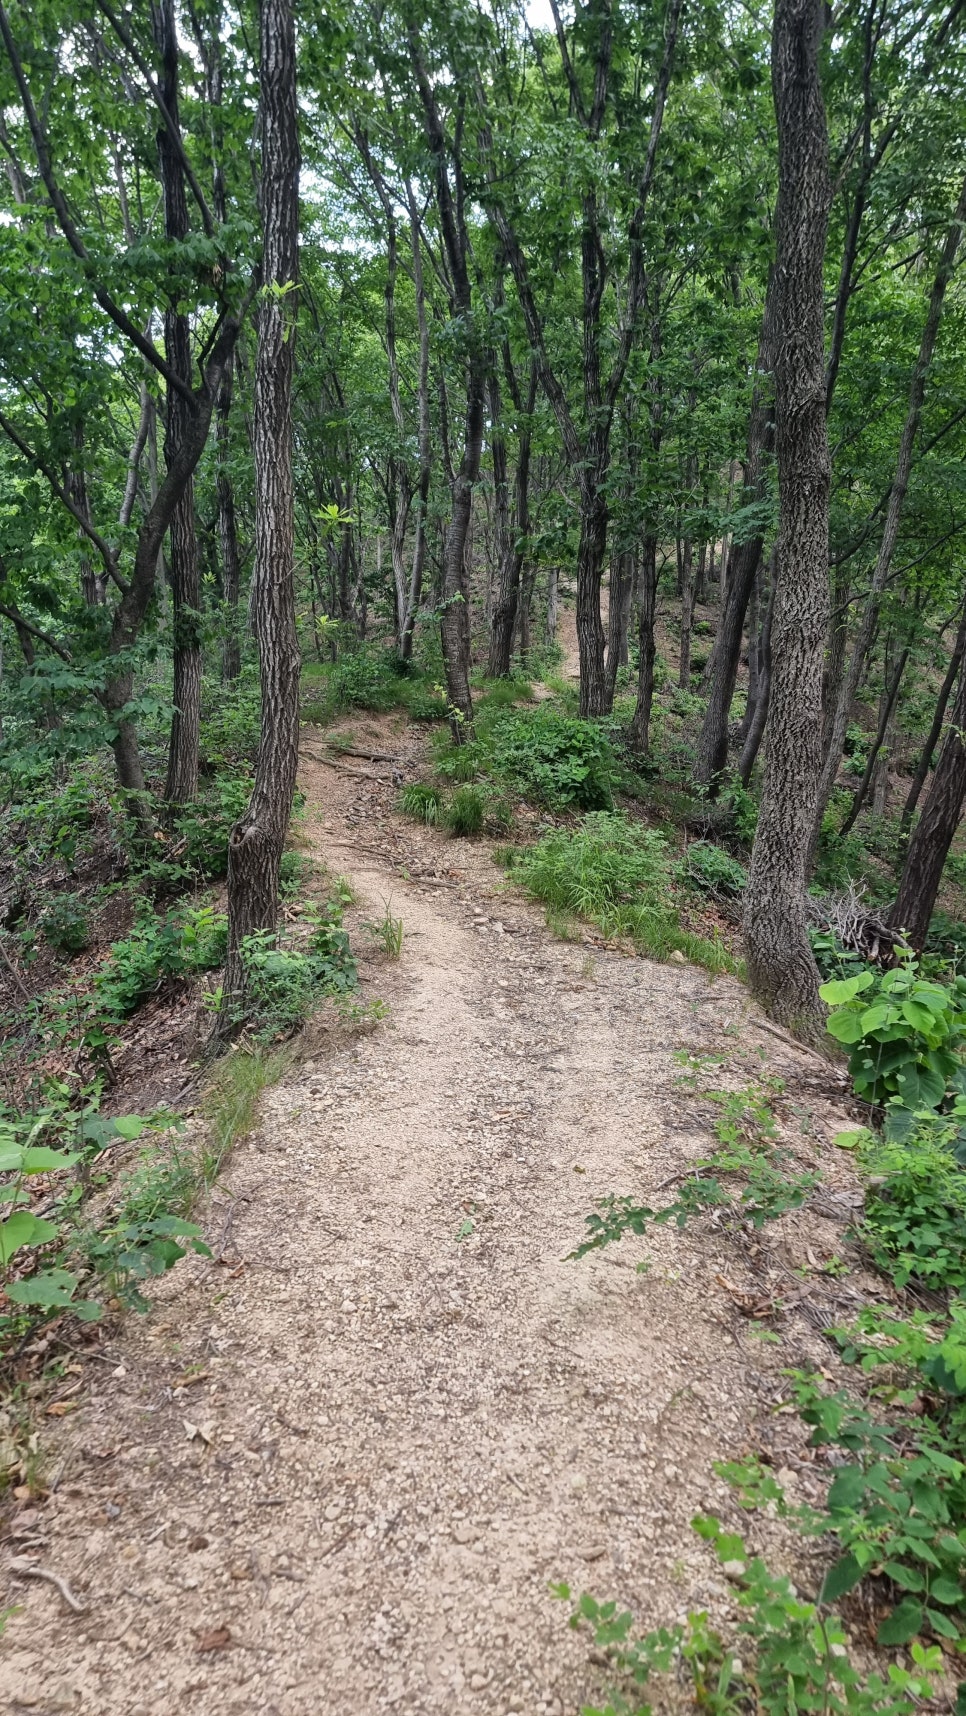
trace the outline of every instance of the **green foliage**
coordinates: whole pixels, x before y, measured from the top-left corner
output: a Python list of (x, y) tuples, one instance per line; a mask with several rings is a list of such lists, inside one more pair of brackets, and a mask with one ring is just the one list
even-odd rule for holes
[(824, 1593), (829, 1600), (845, 1594), (868, 1573), (884, 1576), (902, 1594), (877, 1634), (883, 1645), (904, 1645), (926, 1629), (947, 1640), (960, 1638), (960, 1617), (966, 1616), (966, 1588), (961, 1577), (966, 1556), (966, 1466), (914, 1419), (884, 1425), (842, 1391), (824, 1394), (813, 1377), (797, 1374), (793, 1377), (797, 1405), (805, 1421), (813, 1426), (811, 1444), (845, 1448), (852, 1459), (838, 1466), (827, 1496), (827, 1517), (810, 1524), (814, 1532), (833, 1531), (844, 1554), (825, 1578)]
[[(691, 1218), (717, 1210), (727, 1211), (733, 1220), (748, 1221), (755, 1230), (803, 1204), (821, 1177), (813, 1172), (794, 1173), (790, 1154), (775, 1142), (776, 1128), (771, 1102), (777, 1087), (773, 1085), (753, 1085), (736, 1092), (707, 1090), (702, 1093), (722, 1110), (713, 1125), (719, 1148), (695, 1160), (673, 1201), (656, 1211), (627, 1197), (608, 1196), (596, 1206), (601, 1213), (587, 1216), (588, 1238), (570, 1255), (576, 1259), (621, 1239), (625, 1233), (644, 1235), (650, 1225), (665, 1225), (672, 1221), (682, 1229)], [(738, 1190), (722, 1183), (718, 1176), (739, 1180)], [(684, 1056), (685, 1063), (693, 1072), (695, 1063)]]
[(144, 916), (129, 936), (113, 944), (109, 957), (95, 978), (94, 988), (103, 1013), (109, 1020), (124, 1020), (168, 978), (182, 977), (221, 966), (227, 946), (227, 918), (210, 906), (185, 910), (173, 910), (164, 919)]
[(399, 807), (404, 813), (428, 826), (435, 826), (440, 822), (443, 806), (443, 795), (439, 788), (427, 783), (415, 782), (407, 785), (400, 794)]
[(491, 776), (512, 792), (555, 810), (574, 809), (610, 809), (618, 770), (617, 758), (604, 725), (565, 714), (547, 703), (531, 708), (501, 708), (498, 703), (494, 714), (481, 707), (474, 740), (441, 753), (437, 762), (441, 772), (458, 781), (468, 781), (479, 775)]
[(297, 1031), (324, 997), (343, 997), (357, 986), (357, 970), (338, 907), (331, 903), (325, 913), (317, 913), (308, 943), (302, 947), (264, 930), (245, 939), (241, 948), (248, 1012), (257, 1039), (268, 1041)]
[(472, 784), (463, 784), (456, 789), (443, 811), (443, 819), (448, 830), (455, 836), (469, 837), (481, 832), (485, 818), (487, 803), (486, 793), (479, 787)]
[(676, 950), (713, 971), (735, 970), (735, 964), (723, 946), (681, 929), (672, 896), (672, 874), (668, 846), (662, 835), (615, 813), (599, 812), (586, 816), (576, 831), (554, 831), (528, 850), (514, 852), (513, 875), (560, 920), (576, 914), (593, 921), (607, 937), (629, 937), (643, 954), (664, 961)]
[[(5, 1110), (0, 1121), (0, 1272), (7, 1302), (15, 1309), (0, 1315), (0, 1355), (23, 1333), (23, 1319), (42, 1319), (69, 1311), (86, 1322), (101, 1317), (103, 1308), (96, 1294), (97, 1278), (106, 1279), (109, 1292), (141, 1302), (131, 1283), (162, 1272), (184, 1254), (185, 1245), (204, 1252), (199, 1230), (185, 1221), (183, 1201), (172, 1209), (163, 1202), (172, 1182), (167, 1178), (147, 1207), (144, 1197), (133, 1197), (91, 1226), (88, 1213), (91, 1197), (104, 1179), (99, 1165), (106, 1151), (176, 1125), (174, 1115), (101, 1117), (97, 1090), (89, 1091), (81, 1109), (74, 1109), (68, 1090), (51, 1085), (45, 1105), (32, 1115)], [(40, 1200), (45, 1214), (39, 1215), (32, 1206)]]
[(210, 786), (203, 790), (192, 804), (180, 810), (175, 820), (176, 846), (183, 854), (183, 862), (189, 874), (214, 879), (223, 877), (227, 872), (229, 838), (233, 826), (247, 806), (251, 792), (251, 780), (243, 772), (240, 776), (219, 775)]
[(41, 921), (41, 930), (44, 938), (54, 950), (72, 956), (84, 951), (90, 943), (90, 914), (85, 904), (75, 896), (66, 894), (57, 897), (46, 910)]
[(259, 1097), (266, 1088), (278, 1082), (290, 1065), (290, 1052), (286, 1050), (269, 1050), (257, 1043), (247, 1040), (232, 1046), (214, 1066), (202, 1100), (202, 1109), (208, 1126), (203, 1161), (205, 1181), (210, 1182), (215, 1178), (233, 1145), (251, 1132), (256, 1122)]
[(917, 961), (908, 954), (897, 968), (877, 976), (868, 968), (852, 977), (825, 983), (819, 992), (831, 1009), (827, 1027), (831, 1036), (850, 1049), (849, 1069), (857, 1095), (879, 1105), (895, 1097), (910, 1110), (938, 1109), (965, 1080), (961, 1052), (966, 1040), (966, 979), (956, 979), (949, 988), (917, 976)]
[(391, 900), (386, 900), (383, 918), (370, 922), (363, 925), (381, 946), (387, 958), (394, 960), (401, 958), (404, 936), (403, 919), (394, 917), (391, 910)]
[[(586, 1706), (581, 1716), (651, 1716), (652, 1706), (641, 1699), (655, 1677), (688, 1678), (695, 1706), (713, 1716), (743, 1716), (752, 1709), (764, 1716), (796, 1716), (813, 1711), (828, 1716), (911, 1716), (920, 1701), (934, 1692), (930, 1677), (942, 1671), (941, 1651), (914, 1644), (912, 1671), (892, 1664), (884, 1675), (863, 1676), (850, 1662), (847, 1636), (841, 1622), (822, 1606), (800, 1598), (787, 1576), (772, 1574), (761, 1559), (749, 1555), (742, 1537), (724, 1530), (716, 1518), (698, 1516), (693, 1523), (698, 1535), (711, 1544), (735, 1587), (742, 1616), (735, 1645), (726, 1645), (703, 1611), (689, 1614), (687, 1621), (634, 1637), (632, 1615), (584, 1594), (571, 1617), (572, 1628), (590, 1627), (597, 1651), (604, 1651), (619, 1682), (604, 1710)], [(556, 1596), (571, 1601), (570, 1589), (564, 1584), (553, 1589)], [(656, 1708), (669, 1708), (670, 1685)]]
[(873, 1178), (865, 1197), (865, 1217), (862, 1231), (877, 1266), (902, 1288), (913, 1278), (932, 1288), (966, 1289), (966, 1176), (950, 1149), (954, 1128), (932, 1127), (921, 1121), (906, 1139), (873, 1144), (864, 1154), (864, 1166)]
[(617, 761), (606, 731), (597, 723), (564, 715), (546, 704), (533, 709), (507, 711), (496, 719), (490, 732), (491, 764), (494, 773), (511, 788), (553, 809), (572, 807), (589, 811), (610, 809)]
[(683, 859), (677, 867), (677, 875), (685, 885), (702, 894), (717, 894), (738, 899), (747, 887), (747, 870), (723, 848), (706, 841), (696, 841), (689, 845)]

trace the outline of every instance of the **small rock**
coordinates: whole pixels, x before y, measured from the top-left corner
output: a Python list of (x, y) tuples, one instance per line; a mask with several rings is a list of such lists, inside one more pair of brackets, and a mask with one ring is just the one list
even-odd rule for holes
[(598, 1544), (593, 1544), (580, 1548), (578, 1552), (583, 1560), (590, 1562), (603, 1558), (607, 1552), (606, 1545)]
[(461, 1524), (454, 1527), (452, 1535), (455, 1542), (459, 1544), (468, 1544), (477, 1540), (480, 1534), (477, 1528), (469, 1524)]
[(674, 949), (669, 956), (669, 963), (673, 963), (679, 965), (685, 965), (687, 962), (683, 954), (679, 949)]

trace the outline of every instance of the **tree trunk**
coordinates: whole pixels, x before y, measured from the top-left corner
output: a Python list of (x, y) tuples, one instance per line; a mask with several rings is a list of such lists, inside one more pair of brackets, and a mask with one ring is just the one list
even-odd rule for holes
[(908, 648), (901, 652), (898, 661), (881, 699), (877, 730), (860, 784), (853, 797), (852, 804), (839, 832), (842, 837), (851, 831), (866, 800), (878, 760), (885, 770), (888, 752), (883, 750), (897, 702), (902, 677), (910, 655)]
[(431, 430), (429, 406), (429, 338), (422, 256), (422, 244), (418, 209), (411, 184), (407, 181), (407, 199), (409, 211), (419, 349), (417, 381), (418, 451), (419, 468), (414, 505), (414, 542), (409, 589), (399, 651), (402, 661), (411, 661), (416, 617), (421, 599), (427, 542), (427, 512), (431, 478)]
[(759, 655), (760, 666), (756, 699), (741, 750), (737, 772), (741, 784), (747, 789), (766, 728), (771, 688), (771, 637), (775, 596), (774, 556), (773, 554), (771, 586), (760, 642)]
[(681, 593), (681, 622), (678, 683), (680, 689), (690, 689), (691, 674), (690, 663), (695, 594), (693, 575), (693, 544), (689, 536), (682, 541), (679, 561)]
[(295, 36), (291, 0), (262, 0), (260, 23), (261, 206), (264, 236), (263, 275), (267, 286), (260, 305), (254, 398), (255, 542), (252, 605), (261, 666), (261, 733), (254, 785), (249, 805), (231, 832), (228, 873), (229, 945), (219, 1033), (230, 1034), (245, 1011), (244, 940), (257, 931), (275, 932), (277, 922), (279, 867), (294, 796), (298, 757), (300, 656), (296, 629), (291, 404), (298, 272), (299, 154)]
[(511, 523), (507, 451), (500, 385), (494, 359), (491, 364), (488, 386), (490, 405), (490, 445), (493, 480), (494, 534), (494, 557), (496, 564), (496, 588), (491, 619), (488, 670), (491, 677), (508, 677), (511, 671), (513, 639), (519, 595), (519, 576), (522, 557), (516, 547)]
[(828, 516), (830, 473), (825, 402), (823, 266), (830, 196), (827, 129), (819, 68), (825, 0), (776, 0), (772, 42), (772, 79), (778, 134), (779, 180), (776, 216), (775, 325), (776, 444), (779, 479), (779, 516), (769, 729), (764, 788), (750, 867), (744, 917), (749, 983), (754, 995), (772, 1016), (816, 1042), (823, 1040), (824, 1012), (818, 993), (819, 977), (805, 925), (805, 871), (820, 760), (822, 667), (828, 623)]
[(966, 644), (966, 608), (960, 622), (953, 650), (940, 691), (929, 733), (920, 755), (900, 821), (900, 831), (904, 834), (908, 832), (941, 735), (949, 699), (961, 668)]
[(820, 777), (812, 834), (812, 851), (816, 848), (825, 809), (835, 784), (841, 760), (849, 717), (871, 644), (881, 599), (891, 568), (898, 537), (912, 465), (913, 450), (921, 418), (927, 380), (939, 330), (947, 287), (952, 277), (966, 215), (966, 181), (964, 177), (953, 222), (949, 228), (930, 295), (918, 355), (911, 382), (908, 406), (887, 506), (885, 523), (873, 576), (847, 670), (840, 684), (828, 749)]
[(229, 683), (239, 677), (241, 669), (241, 644), (239, 614), (240, 588), (240, 564), (233, 487), (228, 467), (229, 451), (230, 416), (233, 386), (232, 364), (226, 366), (218, 398), (216, 421), (216, 492), (225, 628), (222, 661), (222, 679)]
[[(202, 670), (200, 619), (200, 577), (195, 525), (193, 477), (189, 476), (177, 501), (169, 531), (169, 577), (172, 594), (173, 653), (173, 708), (164, 796), (170, 806), (189, 802), (197, 795)], [(156, 134), (164, 208), (165, 237), (179, 244), (189, 235), (189, 224), (185, 180), (181, 157), (168, 125), (163, 123)], [(161, 93), (175, 131), (179, 125), (179, 47), (174, 0), (160, 0), (153, 12), (156, 38), (162, 64)], [(189, 318), (171, 303), (164, 315), (165, 352), (170, 369), (189, 387), (193, 379)], [(164, 453), (169, 470), (191, 428), (192, 406), (179, 389), (169, 383), (166, 398)]]
[(896, 901), (889, 917), (890, 926), (905, 931), (912, 946), (921, 952), (926, 939), (947, 856), (959, 824), (966, 795), (966, 746), (963, 739), (966, 726), (966, 673), (962, 673), (951, 719), (922, 813), (910, 839)]
[[(722, 552), (722, 595), (720, 621), (709, 667), (708, 702), (697, 744), (695, 779), (713, 793), (727, 764), (730, 714), (739, 668), (746, 611), (761, 566), (763, 538), (757, 534)], [(742, 496), (743, 508), (762, 501), (768, 492), (768, 462), (773, 449), (775, 432), (771, 374), (774, 360), (772, 321), (772, 297), (775, 279), (769, 278), (756, 366), (757, 378), (749, 421)]]
[(629, 747), (638, 755), (646, 755), (650, 747), (650, 721), (653, 702), (656, 649), (654, 635), (656, 612), (658, 575), (657, 566), (657, 536), (649, 532), (643, 539), (641, 551), (641, 600), (640, 604), (638, 681), (635, 711), (628, 737)]

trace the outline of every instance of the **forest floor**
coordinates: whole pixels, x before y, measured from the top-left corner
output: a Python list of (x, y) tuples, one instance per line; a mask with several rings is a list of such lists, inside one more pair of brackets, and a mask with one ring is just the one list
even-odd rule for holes
[[(776, 1563), (815, 1585), (797, 1542), (766, 1517), (740, 1515), (712, 1462), (760, 1450), (796, 1496), (812, 1495), (813, 1455), (796, 1414), (778, 1412), (788, 1364), (835, 1368), (819, 1329), (853, 1311), (863, 1279), (820, 1272), (839, 1253), (854, 1196), (848, 1160), (830, 1144), (843, 1119), (840, 1075), (768, 1026), (738, 983), (689, 966), (653, 964), (599, 944), (555, 941), (537, 908), (505, 884), (485, 840), (454, 840), (397, 816), (398, 778), (419, 770), (425, 737), (394, 715), (345, 721), (355, 743), (402, 757), (399, 766), (322, 759), (322, 735), (306, 732), (301, 845), (354, 882), (353, 937), (390, 902), (406, 933), (400, 961), (363, 960), (363, 996), (387, 1001), (390, 1015), (364, 1036), (310, 1026), (292, 1072), (263, 1098), (260, 1127), (235, 1153), (202, 1217), (216, 1260), (186, 1259), (155, 1289), (151, 1314), (121, 1323), (85, 1369), (73, 1413), (42, 1432), (52, 1495), (20, 1518), (16, 1546), (64, 1581), (85, 1612), (73, 1613), (54, 1584), (7, 1574), (12, 1617), (0, 1661), (0, 1709), (109, 1715), (373, 1716), (380, 1711), (574, 1716), (582, 1703), (603, 1701), (608, 1677), (548, 1589), (557, 1580), (631, 1607), (646, 1628), (705, 1607), (726, 1630), (735, 1613), (733, 1590), (689, 1521), (709, 1509), (737, 1523)], [(651, 1198), (712, 1143), (713, 1106), (682, 1082), (678, 1050), (724, 1057), (709, 1082), (732, 1090), (770, 1073), (786, 1081), (776, 1105), (782, 1134), (802, 1161), (823, 1169), (821, 1197), (752, 1239), (701, 1223), (567, 1262), (595, 1200), (615, 1191)], [(762, 1326), (744, 1314), (764, 1297), (776, 1305)]]

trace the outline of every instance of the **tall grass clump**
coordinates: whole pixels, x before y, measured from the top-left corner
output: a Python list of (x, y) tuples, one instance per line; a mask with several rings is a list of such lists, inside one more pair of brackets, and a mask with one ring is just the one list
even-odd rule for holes
[(586, 816), (576, 831), (553, 831), (529, 850), (515, 855), (512, 872), (530, 894), (544, 902), (551, 927), (578, 916), (595, 924), (607, 938), (628, 937), (644, 955), (663, 962), (675, 951), (714, 972), (735, 971), (736, 963), (720, 941), (712, 941), (683, 930), (673, 901), (671, 856), (664, 836), (614, 813), (598, 812)]

